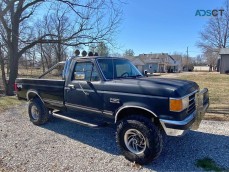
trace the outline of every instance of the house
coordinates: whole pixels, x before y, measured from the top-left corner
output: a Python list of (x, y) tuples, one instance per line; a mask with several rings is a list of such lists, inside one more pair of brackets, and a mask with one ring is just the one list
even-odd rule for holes
[(220, 64), (219, 68), (220, 74), (222, 74), (229, 73), (229, 48), (224, 48), (220, 49), (219, 56), (220, 54)]
[(150, 73), (157, 73), (174, 72), (179, 72), (181, 69), (181, 61), (177, 60), (176, 60), (171, 56), (166, 53), (162, 53), (158, 54), (140, 54), (139, 57), (142, 61), (144, 63), (143, 70), (143, 71), (146, 70)]
[(144, 63), (143, 70), (146, 70), (150, 73), (165, 72), (166, 70), (165, 66), (165, 62), (167, 57), (165, 54), (140, 54), (139, 57), (143, 62)]
[(184, 69), (181, 68), (183, 68), (182, 63), (182, 56), (180, 55), (171, 55), (171, 57), (175, 60), (174, 67), (175, 67), (174, 71), (176, 72), (180, 72)]
[(157, 73), (174, 72), (178, 72), (182, 71), (182, 56), (178, 55), (169, 55), (166, 53), (160, 53), (156, 54), (141, 54), (138, 56), (132, 57), (134, 56), (130, 56), (124, 57), (129, 60), (138, 68), (140, 72), (144, 73), (145, 69), (148, 73)]
[(141, 59), (137, 57), (130, 56), (126, 56), (128, 57), (124, 57), (133, 63), (138, 69), (140, 72), (144, 73), (143, 66), (145, 65)]

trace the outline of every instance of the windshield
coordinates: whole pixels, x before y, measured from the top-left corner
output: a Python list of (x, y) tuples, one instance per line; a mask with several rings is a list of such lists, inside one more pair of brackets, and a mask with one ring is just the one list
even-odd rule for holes
[(114, 59), (110, 58), (112, 59), (98, 59), (98, 62), (101, 69), (106, 79), (110, 79), (125, 78), (129, 78), (138, 77), (142, 76), (142, 75), (134, 65), (129, 61), (125, 59)]

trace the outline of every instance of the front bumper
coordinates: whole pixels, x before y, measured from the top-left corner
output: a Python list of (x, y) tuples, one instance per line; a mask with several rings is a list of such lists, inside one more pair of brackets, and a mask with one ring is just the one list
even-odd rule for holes
[(201, 122), (205, 114), (205, 113), (209, 106), (209, 100), (208, 89), (206, 88), (196, 93), (195, 104), (196, 102), (196, 110), (188, 116), (188, 117), (181, 121), (177, 121), (171, 120), (160, 119), (160, 122), (165, 132), (168, 136), (181, 136), (185, 134), (189, 129), (196, 130), (198, 129)]

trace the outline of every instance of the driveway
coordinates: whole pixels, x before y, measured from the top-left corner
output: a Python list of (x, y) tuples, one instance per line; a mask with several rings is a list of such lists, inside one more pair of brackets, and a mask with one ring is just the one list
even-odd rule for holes
[(149, 165), (141, 167), (129, 162), (121, 155), (116, 146), (115, 139), (115, 126), (113, 125), (98, 129), (94, 129), (88, 128), (72, 123), (58, 119), (53, 119), (48, 123), (42, 126), (34, 126), (29, 120), (27, 112), (27, 104), (22, 105), (0, 113), (0, 171), (63, 171), (134, 171), (199, 171), (203, 169), (196, 167), (196, 161), (205, 157), (211, 158), (220, 166), (229, 170), (229, 122), (203, 121), (198, 131), (191, 131), (183, 137), (178, 138), (170, 137), (167, 142), (160, 157)]

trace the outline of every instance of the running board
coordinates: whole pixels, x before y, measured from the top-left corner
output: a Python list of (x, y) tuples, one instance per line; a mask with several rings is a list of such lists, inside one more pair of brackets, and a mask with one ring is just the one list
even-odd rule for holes
[(97, 128), (105, 126), (106, 125), (101, 124), (103, 125), (100, 125), (89, 123), (83, 121), (68, 117), (55, 113), (52, 113), (52, 114), (54, 117), (62, 119), (70, 122), (74, 122), (74, 123), (88, 127), (95, 128)]

